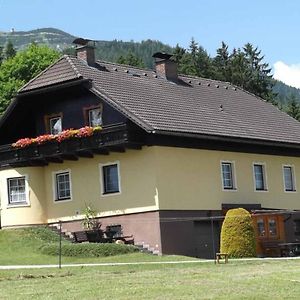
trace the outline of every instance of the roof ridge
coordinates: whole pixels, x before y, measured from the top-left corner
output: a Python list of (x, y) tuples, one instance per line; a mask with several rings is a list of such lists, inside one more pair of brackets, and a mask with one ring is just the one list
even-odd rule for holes
[(155, 70), (147, 68), (143, 68), (135, 66), (127, 65), (128, 64), (123, 64), (112, 62), (101, 60), (96, 60), (96, 62), (102, 64), (100, 63), (104, 63), (106, 64), (119, 66), (123, 67), (127, 68), (126, 67), (134, 69), (137, 69), (142, 71), (146, 71), (155, 72)]
[(63, 59), (64, 57), (65, 56), (61, 56), (61, 57), (56, 60), (56, 61), (51, 64), (46, 68), (35, 76), (19, 89), (17, 92), (18, 93), (20, 92), (25, 88), (31, 83), (35, 80), (41, 76), (53, 66)]
[[(63, 57), (67, 60), (74, 71), (77, 77), (79, 78), (83, 77), (82, 75), (77, 68), (73, 62), (70, 56), (68, 55), (63, 55)], [(76, 58), (75, 56), (74, 58)]]
[(179, 73), (178, 76), (186, 78), (188, 78), (202, 80), (210, 81), (226, 84), (233, 86), (234, 86), (233, 84), (228, 81), (224, 81), (215, 79), (207, 78), (193, 75), (183, 74)]

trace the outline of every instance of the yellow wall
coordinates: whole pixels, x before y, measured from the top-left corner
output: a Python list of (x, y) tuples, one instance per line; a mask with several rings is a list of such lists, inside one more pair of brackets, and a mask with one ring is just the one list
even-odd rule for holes
[[(1, 206), (2, 226), (41, 223), (62, 220), (81, 219), (86, 204), (91, 206), (103, 216), (150, 211), (159, 209), (200, 210), (220, 210), (222, 203), (256, 203), (268, 208), (300, 209), (300, 158), (203, 150), (165, 147), (143, 147), (143, 150), (129, 150), (124, 153), (112, 153), (108, 156), (98, 155), (92, 159), (82, 158), (77, 161), (66, 161), (62, 164), (52, 163), (45, 167), (37, 167), (19, 168), (15, 170), (0, 170)], [(30, 188), (30, 206), (24, 207), (7, 207), (7, 178), (20, 176), (27, 175)], [(110, 195), (101, 195), (100, 172), (99, 163), (119, 162), (120, 168), (121, 193)], [(54, 202), (53, 179), (53, 173), (62, 170), (71, 170), (72, 192), (72, 201)], [(222, 191), (221, 160), (234, 162), (237, 185), (237, 191)], [(253, 162), (265, 162), (268, 188), (267, 192), (254, 192), (253, 167)], [(283, 163), (295, 166), (296, 186), (297, 192), (290, 193), (284, 192), (282, 168)]]
[[(57, 218), (64, 219), (64, 217), (70, 217), (78, 215), (77, 218), (82, 217), (82, 213), (85, 207), (85, 203), (89, 205), (99, 212), (101, 216), (156, 210), (158, 207), (156, 203), (156, 185), (154, 157), (151, 148), (146, 148), (141, 151), (129, 150), (124, 153), (112, 153), (108, 156), (96, 156), (92, 159), (87, 158), (83, 158), (78, 161), (67, 161), (62, 164), (51, 164), (45, 168), (45, 182), (52, 182), (53, 172), (69, 169), (71, 170), (72, 188), (72, 201), (68, 201), (54, 202), (52, 184), (46, 184), (47, 215), (50, 222)], [(120, 170), (121, 194), (101, 195), (100, 172), (99, 164), (119, 161)]]
[[(32, 167), (30, 168), (19, 168), (15, 170), (4, 170), (0, 171), (0, 186), (1, 208), (1, 225), (4, 226), (45, 223), (47, 221), (46, 216), (45, 190), (44, 185), (44, 172), (43, 168)], [(9, 205), (8, 201), (7, 178), (18, 177), (21, 176), (27, 176), (28, 182), (29, 201), (28, 205), (18, 206)]]
[[(156, 147), (156, 161), (157, 177), (159, 196), (159, 205), (160, 209), (221, 209), (222, 203), (255, 203), (260, 204), (264, 207), (273, 208), (300, 209), (300, 158), (280, 156), (265, 155), (204, 150), (164, 147)], [(221, 161), (234, 161), (237, 186), (237, 191), (223, 191), (221, 177)], [(254, 191), (253, 168), (253, 162), (260, 162), (266, 164), (266, 171), (268, 191)], [(292, 165), (295, 167), (296, 187), (297, 192), (284, 192), (283, 173), (282, 168), (283, 164)]]

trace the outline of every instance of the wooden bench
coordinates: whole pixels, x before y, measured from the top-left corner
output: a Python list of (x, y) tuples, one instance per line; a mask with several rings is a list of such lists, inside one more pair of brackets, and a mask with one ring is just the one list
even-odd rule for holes
[(220, 260), (224, 259), (225, 264), (228, 263), (228, 254), (226, 253), (216, 253), (216, 258), (215, 263), (218, 263), (219, 265), (220, 261)]
[(76, 231), (78, 232), (74, 232), (72, 233), (74, 237), (74, 242), (77, 243), (88, 242), (88, 239), (87, 235), (85, 231)]

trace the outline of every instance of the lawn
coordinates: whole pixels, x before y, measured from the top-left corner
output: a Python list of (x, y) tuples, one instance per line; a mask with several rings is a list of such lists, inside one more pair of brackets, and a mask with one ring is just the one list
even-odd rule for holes
[[(87, 267), (73, 267), (34, 269), (4, 270), (0, 271), (0, 299), (111, 299), (230, 299), (298, 299), (300, 294), (300, 259), (288, 260), (266, 260), (252, 261), (230, 260), (228, 264), (215, 265), (212, 261), (202, 262), (196, 259), (180, 256), (156, 256), (139, 253), (133, 253), (116, 256), (92, 258), (62, 257), (63, 264), (74, 263), (129, 262), (157, 262), (157, 264), (148, 264)], [(59, 259), (55, 256), (41, 254), (39, 248), (47, 241), (57, 242), (57, 236), (47, 230), (25, 229), (16, 229), (14, 230), (0, 230), (0, 265), (33, 264), (56, 264)], [(158, 264), (165, 261), (179, 261), (179, 264)], [(184, 263), (183, 260), (193, 260), (195, 263)]]
[[(38, 228), (26, 228), (20, 229), (0, 230), (0, 265), (13, 265), (58, 264), (58, 256), (46, 255), (41, 253), (40, 249), (45, 243), (50, 242), (56, 243), (58, 248), (59, 241), (57, 235), (50, 230), (42, 227)], [(62, 256), (62, 264), (75, 263), (90, 263), (113, 262), (125, 262), (154, 261), (187, 260), (188, 257), (178, 256), (156, 256), (139, 253), (131, 253), (133, 254), (102, 257), (74, 257)], [(190, 261), (193, 258), (188, 258)], [(67, 243), (65, 240), (63, 243)]]
[(170, 265), (142, 265), (126, 266), (82, 267), (55, 269), (0, 271), (0, 299), (129, 299), (298, 299), (300, 294), (300, 260), (250, 261), (246, 262), (230, 260), (229, 264), (216, 265), (210, 262), (202, 263)]

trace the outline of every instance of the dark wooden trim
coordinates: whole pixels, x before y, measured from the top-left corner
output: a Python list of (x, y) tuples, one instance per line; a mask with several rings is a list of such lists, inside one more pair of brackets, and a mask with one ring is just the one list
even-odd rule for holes
[(103, 104), (101, 103), (98, 104), (100, 105), (94, 105), (86, 107), (84, 107), (82, 108), (84, 119), (85, 124), (86, 126), (90, 126), (89, 123), (89, 112), (90, 110), (100, 108), (101, 110), (101, 115), (103, 112)]
[[(14, 148), (10, 145), (7, 145), (0, 147), (0, 167), (5, 168), (9, 166), (14, 167), (22, 166), (43, 165), (50, 163), (61, 163), (65, 160), (77, 161), (80, 157), (93, 158), (94, 154), (107, 155), (111, 152), (125, 153), (127, 144), (130, 144), (130, 130), (128, 129), (126, 124), (120, 124), (115, 126), (104, 127), (102, 130), (89, 137), (79, 138), (73, 138), (65, 140), (60, 143), (56, 141), (50, 141), (40, 145), (35, 144), (24, 148)], [(136, 141), (135, 143), (134, 141), (135, 149), (141, 149)]]
[(56, 157), (45, 157), (46, 161), (53, 163), (61, 163), (59, 164), (63, 163), (63, 159), (59, 156), (54, 156)]
[(76, 151), (76, 154), (80, 157), (89, 158), (93, 158), (94, 156), (92, 151), (85, 150), (83, 151)]
[(89, 79), (75, 78), (77, 79), (72, 79), (68, 81), (64, 81), (63, 83), (58, 83), (42, 87), (41, 87), (27, 91), (20, 91), (17, 96), (19, 98), (25, 96), (31, 95), (44, 93), (52, 91), (55, 91), (64, 88), (71, 87), (77, 85), (86, 84), (91, 82), (91, 80)]
[(229, 140), (210, 137), (211, 138), (201, 138), (200, 136), (196, 137), (189, 136), (165, 135), (155, 133), (153, 134), (146, 134), (146, 138), (145, 143), (149, 146), (163, 146), (174, 147), (187, 148), (224, 151), (247, 153), (265, 154), (274, 155), (289, 156), (300, 157), (300, 144), (292, 144), (271, 142), (265, 141), (250, 140), (245, 141), (241, 139)]
[(44, 121), (46, 133), (50, 134), (50, 123), (49, 125), (50, 119), (58, 117), (56, 118), (59, 118), (60, 116), (62, 124), (62, 130), (63, 128), (63, 113), (61, 112), (57, 112), (59, 113), (54, 113), (49, 115), (45, 115), (44, 117)]
[(67, 154), (61, 154), (61, 158), (64, 160), (78, 161), (76, 160), (80, 159), (77, 157), (79, 156), (74, 153), (72, 154), (73, 153), (69, 153)]

